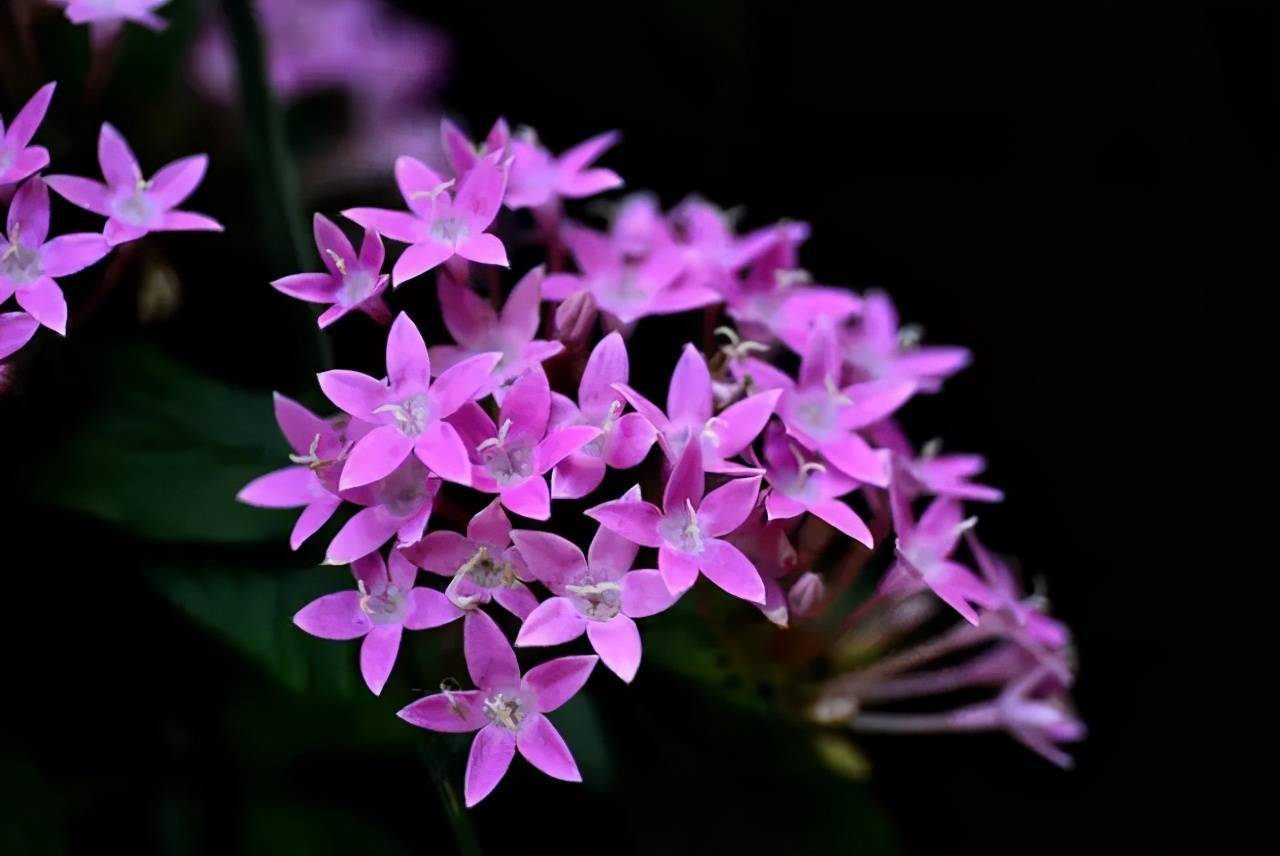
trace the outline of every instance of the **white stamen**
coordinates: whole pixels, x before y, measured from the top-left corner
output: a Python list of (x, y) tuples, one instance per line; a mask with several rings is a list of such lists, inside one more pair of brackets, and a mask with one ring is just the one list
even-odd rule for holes
[(325, 252), (333, 261), (335, 266), (341, 274), (345, 276), (347, 273), (346, 261), (338, 253), (331, 249), (326, 248)]

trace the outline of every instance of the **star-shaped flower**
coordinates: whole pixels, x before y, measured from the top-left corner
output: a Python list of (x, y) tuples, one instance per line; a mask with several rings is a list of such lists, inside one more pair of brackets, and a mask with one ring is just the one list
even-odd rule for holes
[(43, 169), (49, 162), (49, 153), (45, 147), (29, 145), (44, 118), (56, 87), (56, 83), (48, 83), (40, 88), (17, 113), (6, 131), (3, 117), (0, 117), (0, 186), (17, 183)]
[(322, 273), (300, 273), (274, 280), (271, 285), (283, 293), (305, 301), (331, 305), (318, 318), (319, 327), (325, 328), (352, 310), (359, 310), (383, 325), (391, 323), (391, 316), (382, 296), (389, 283), (389, 277), (381, 273), (384, 257), (383, 243), (375, 232), (366, 229), (358, 256), (347, 236), (331, 221), (318, 212), (313, 219), (314, 240), (326, 270)]

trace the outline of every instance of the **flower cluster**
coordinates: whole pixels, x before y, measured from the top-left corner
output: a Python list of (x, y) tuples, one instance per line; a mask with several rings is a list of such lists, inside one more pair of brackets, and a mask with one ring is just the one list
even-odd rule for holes
[[(639, 621), (664, 611), (688, 594), (700, 576), (784, 627), (835, 628), (820, 667), (806, 672), (803, 711), (813, 722), (873, 731), (1004, 729), (1058, 764), (1069, 763), (1059, 746), (1083, 734), (1065, 699), (1071, 678), (1068, 635), (1010, 569), (977, 541), (963, 503), (1000, 501), (1002, 493), (977, 481), (985, 465), (981, 457), (913, 446), (894, 418), (915, 396), (934, 392), (970, 359), (964, 349), (926, 346), (898, 320), (889, 298), (815, 283), (796, 263), (809, 228), (786, 221), (739, 235), (726, 213), (695, 197), (664, 213), (651, 196), (622, 199), (604, 230), (567, 217), (565, 203), (622, 186), (618, 174), (593, 164), (618, 138), (606, 133), (556, 155), (530, 131), (513, 132), (500, 120), (479, 144), (444, 124), (445, 169), (400, 156), (393, 170), (404, 208), (352, 208), (341, 213), (363, 231), (359, 252), (337, 224), (316, 214), (315, 237), (323, 272), (292, 275), (273, 283), (284, 294), (327, 305), (321, 327), (355, 310), (388, 327), (384, 375), (332, 369), (317, 379), (338, 415), (325, 418), (277, 395), (276, 418), (293, 451), (291, 465), (247, 484), (239, 499), (261, 507), (302, 508), (290, 543), (296, 549), (344, 505), (356, 506), (326, 547), (327, 564), (351, 564), (354, 587), (303, 606), (294, 621), (313, 636), (363, 640), (359, 667), (374, 694), (385, 686), (403, 631), (435, 628), (461, 618), (472, 690), (450, 681), (399, 713), (411, 724), (442, 732), (476, 732), (466, 772), (466, 803), (473, 806), (497, 785), (517, 751), (550, 777), (580, 780), (571, 752), (546, 716), (584, 686), (598, 659), (622, 681), (633, 681), (643, 660)], [(686, 344), (669, 378), (663, 407), (632, 385), (629, 341), (638, 326), (697, 309), (724, 344)], [(410, 316), (388, 310), (386, 299), (433, 273), (440, 314), (453, 342), (428, 344)], [(992, 702), (928, 714), (872, 709), (879, 705), (976, 686), (1000, 687)], [(522, 673), (510, 641), (491, 614), (494, 602), (516, 622), (515, 648), (557, 646), (585, 636), (596, 655), (553, 658)], [(546, 264), (522, 272), (503, 301), (499, 287), (514, 246), (535, 234)], [(556, 505), (589, 496), (597, 534), (585, 548), (560, 534), (573, 531)], [(850, 610), (851, 584), (876, 555), (888, 566), (873, 594)], [(637, 470), (634, 488), (596, 498), (610, 470)], [(923, 669), (935, 659), (965, 649), (973, 654), (959, 665)], [(457, 513), (475, 493), (493, 497), (467, 521)], [(383, 240), (404, 246), (385, 273)], [(935, 636), (941, 609), (961, 619)], [(814, 544), (834, 545), (843, 558), (833, 565)], [(438, 587), (421, 584), (417, 570), (445, 578)]]
[[(98, 141), (98, 158), (105, 182), (71, 176), (40, 176), (51, 160), (44, 146), (31, 145), (50, 105), (57, 84), (50, 83), (40, 88), (14, 117), (7, 129), (0, 116), (0, 191), (15, 186), (0, 239), (0, 306), (13, 297), (22, 311), (0, 312), (0, 360), (22, 348), (42, 325), (65, 336), (68, 313), (64, 295), (56, 280), (84, 270), (105, 258), (114, 247), (137, 240), (150, 232), (188, 230), (221, 231), (222, 227), (209, 217), (176, 208), (199, 186), (208, 164), (205, 155), (188, 157), (165, 166), (147, 180), (124, 138), (110, 124), (103, 124)], [(102, 233), (73, 233), (50, 238), (50, 188), (74, 205), (106, 218)], [(85, 4), (72, 3), (67, 14)]]

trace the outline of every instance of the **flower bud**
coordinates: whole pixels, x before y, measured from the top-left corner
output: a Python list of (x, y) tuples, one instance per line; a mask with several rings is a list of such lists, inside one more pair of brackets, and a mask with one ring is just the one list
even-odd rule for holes
[(798, 616), (804, 617), (813, 616), (819, 609), (826, 596), (825, 582), (822, 577), (812, 571), (806, 571), (798, 577), (788, 593), (788, 600), (791, 612)]
[(597, 319), (598, 313), (594, 298), (589, 291), (584, 290), (571, 295), (556, 308), (554, 319), (556, 339), (571, 347), (582, 344), (589, 336)]

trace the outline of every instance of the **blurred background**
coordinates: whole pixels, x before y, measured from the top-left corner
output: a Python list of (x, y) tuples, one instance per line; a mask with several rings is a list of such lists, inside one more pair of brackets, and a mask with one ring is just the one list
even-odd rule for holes
[[(970, 346), (976, 363), (906, 415), (914, 436), (984, 452), (1007, 501), (982, 512), (984, 539), (1046, 582), (1055, 613), (1074, 628), (1082, 667), (1075, 695), (1090, 730), (1071, 773), (1051, 767), (1005, 736), (860, 739), (866, 770), (832, 769), (695, 626), (661, 622), (645, 634), (648, 663), (631, 689), (601, 677), (557, 718), (584, 769), (585, 786), (556, 783), (522, 766), (471, 815), (485, 852), (548, 847), (558, 852), (993, 853), (1075, 853), (1100, 844), (1179, 852), (1238, 841), (1251, 791), (1253, 563), (1240, 532), (1252, 500), (1244, 481), (1270, 452), (1252, 439), (1254, 324), (1276, 305), (1259, 250), (1270, 175), (1274, 9), (1263, 3), (732, 2), (388, 4), (388, 28), (373, 35), (370, 79), (352, 87), (340, 68), (272, 66), (281, 112), (242, 96), (225, 23), (244, 25), (247, 3), (171, 2), (163, 34), (129, 27), (112, 58), (93, 60), (87, 32), (37, 4), (0, 0), (0, 114), (9, 117), (41, 82), (60, 81), (43, 137), (58, 173), (96, 175), (91, 141), (104, 118), (123, 130), (147, 169), (199, 150), (212, 154), (210, 175), (190, 206), (227, 224), (226, 236), (164, 235), (66, 282), (73, 313), (67, 341), (42, 332), (0, 378), (0, 438), (11, 456), (3, 477), (7, 728), (0, 740), (0, 852), (90, 853), (123, 844), (140, 853), (449, 853), (456, 846), (433, 783), (440, 773), (460, 782), (467, 742), (444, 739), (434, 749), (391, 715), (458, 662), (456, 634), (416, 634), (381, 699), (358, 686), (354, 647), (307, 638), (288, 623), (302, 603), (341, 584), (344, 569), (318, 568), (324, 534), (295, 555), (285, 543), (292, 516), (236, 506), (234, 492), (285, 454), (269, 409), (273, 388), (319, 406), (312, 373), (331, 357), (340, 367), (377, 368), (382, 340), (360, 317), (333, 327), (328, 356), (308, 313), (266, 283), (313, 262), (309, 236), (296, 246), (289, 216), (396, 201), (390, 163), (401, 152), (438, 160), (438, 117), (448, 115), (479, 136), (498, 115), (535, 127), (554, 151), (611, 127), (625, 134), (605, 163), (670, 206), (692, 191), (741, 212), (747, 226), (792, 216), (814, 226), (801, 260), (819, 281), (886, 289), (931, 342)], [(268, 50), (349, 33), (310, 27), (302, 0), (263, 15)], [(680, 341), (658, 337), (643, 345), (654, 366), (673, 365)], [(55, 230), (91, 228), (95, 219), (55, 201)], [(400, 306), (425, 313), (432, 288), (396, 294)], [(294, 162), (288, 171), (266, 154), (277, 132)]]

